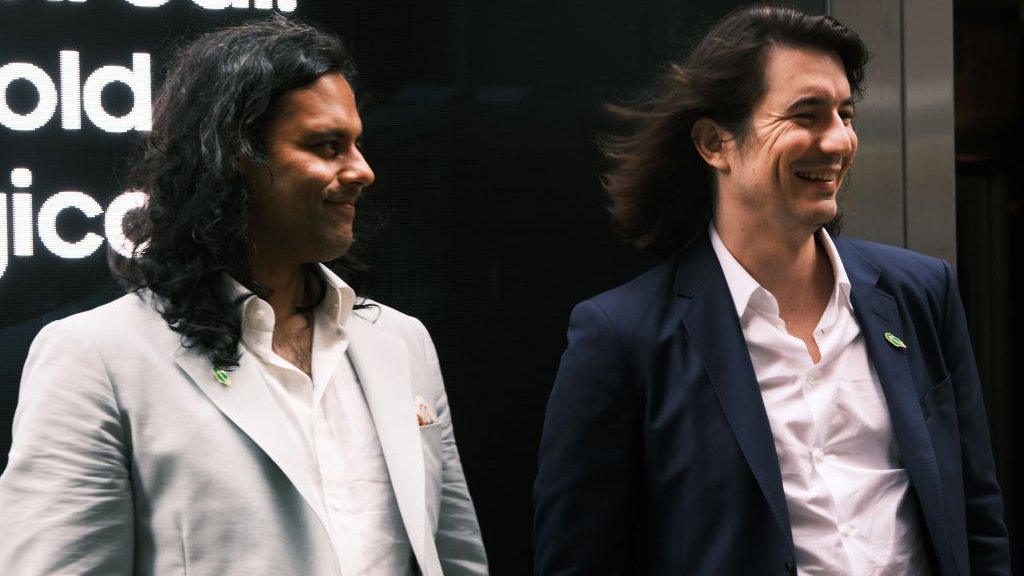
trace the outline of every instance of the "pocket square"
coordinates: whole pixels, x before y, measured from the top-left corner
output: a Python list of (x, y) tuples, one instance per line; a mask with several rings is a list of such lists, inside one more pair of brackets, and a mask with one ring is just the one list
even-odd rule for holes
[(420, 427), (429, 425), (436, 422), (436, 418), (422, 396), (417, 395), (414, 400), (417, 422)]

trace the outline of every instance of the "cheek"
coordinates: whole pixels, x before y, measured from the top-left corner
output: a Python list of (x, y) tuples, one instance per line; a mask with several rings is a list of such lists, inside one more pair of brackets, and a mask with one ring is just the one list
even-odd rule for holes
[(320, 188), (324, 187), (337, 177), (337, 169), (333, 163), (324, 161), (318, 160), (309, 162), (302, 166), (300, 170), (301, 177), (312, 185), (316, 185)]
[(308, 188), (322, 188), (335, 177), (336, 172), (334, 164), (316, 155), (303, 150), (278, 151), (271, 166), (275, 176), (275, 186), (279, 191), (283, 189)]
[(794, 154), (794, 149), (800, 147), (799, 135), (785, 126), (781, 125), (774, 130), (765, 134), (759, 143), (759, 151), (760, 160), (758, 164), (764, 169), (769, 169), (775, 172), (786, 172), (785, 166)]

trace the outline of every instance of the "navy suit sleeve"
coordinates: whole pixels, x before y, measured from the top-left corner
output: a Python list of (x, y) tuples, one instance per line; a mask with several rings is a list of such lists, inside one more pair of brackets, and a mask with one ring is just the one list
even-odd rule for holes
[(641, 410), (636, 383), (631, 375), (621, 339), (603, 310), (592, 300), (577, 305), (571, 316), (567, 349), (563, 356), (548, 404), (539, 455), (539, 468), (534, 491), (535, 514), (534, 527), (535, 574), (547, 576), (586, 575), (616, 575), (630, 573), (633, 560), (642, 451), (640, 424)]
[(954, 390), (961, 447), (970, 569), (971, 575), (1010, 575), (1010, 564), (1008, 536), (1003, 517), (1002, 499), (997, 480), (979, 377), (968, 333), (966, 321), (954, 273), (945, 265), (947, 289), (945, 318), (942, 337), (943, 354)]

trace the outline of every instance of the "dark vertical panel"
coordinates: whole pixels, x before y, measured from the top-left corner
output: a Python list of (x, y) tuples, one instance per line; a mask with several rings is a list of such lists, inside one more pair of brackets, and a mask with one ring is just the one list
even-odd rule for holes
[(1012, 359), (1024, 346), (1024, 297), (1018, 288), (1024, 280), (1020, 264), (1024, 259), (1024, 217), (1022, 213), (1024, 167), (1019, 160), (1022, 150), (1019, 136), (1024, 128), (1024, 117), (1020, 112), (1024, 103), (1021, 81), (1024, 64), (1022, 53), (1024, 30), (1016, 2), (1005, 0), (981, 0), (955, 3), (955, 50), (957, 233), (958, 273), (984, 393), (1000, 483), (1003, 490), (1015, 566), (1019, 569), (1024, 551), (1024, 540), (1020, 536), (1019, 487), (1021, 478), (1015, 469), (1024, 441), (1021, 430), (1012, 420), (1023, 398), (1016, 388)]

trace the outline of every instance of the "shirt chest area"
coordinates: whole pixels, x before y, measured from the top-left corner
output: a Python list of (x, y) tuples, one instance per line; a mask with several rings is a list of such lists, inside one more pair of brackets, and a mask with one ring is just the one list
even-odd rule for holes
[(247, 347), (259, 361), (258, 366), (274, 404), (286, 423), (282, 434), (287, 434), (315, 488), (313, 497), (324, 511), (327, 528), (340, 563), (347, 572), (363, 574), (405, 574), (409, 567), (411, 552), (377, 428), (357, 371), (348, 354), (348, 342), (342, 330), (313, 337), (307, 369), (296, 365), (261, 341), (262, 348)]
[(861, 330), (849, 309), (840, 309), (830, 322), (821, 322), (812, 335), (821, 353), (820, 362), (812, 362), (804, 341), (787, 333), (776, 317), (748, 313), (742, 320), (743, 335), (784, 475), (789, 467), (810, 461), (841, 460), (878, 469), (892, 467), (898, 458), (890, 417), (880, 380), (871, 363)]

